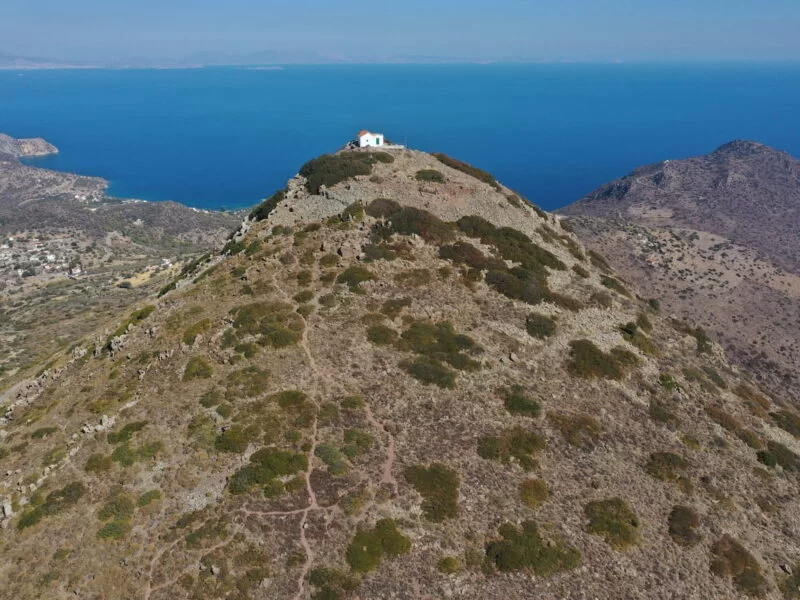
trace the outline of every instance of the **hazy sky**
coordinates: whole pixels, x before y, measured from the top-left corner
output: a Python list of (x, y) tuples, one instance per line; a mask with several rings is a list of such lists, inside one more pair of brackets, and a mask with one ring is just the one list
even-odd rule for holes
[(571, 60), (800, 59), (800, 0), (399, 0), (394, 2), (385, 0), (0, 0), (0, 52), (72, 60), (174, 59), (202, 52), (217, 56), (273, 50), (300, 55), (344, 56), (359, 61), (410, 55), (473, 60)]

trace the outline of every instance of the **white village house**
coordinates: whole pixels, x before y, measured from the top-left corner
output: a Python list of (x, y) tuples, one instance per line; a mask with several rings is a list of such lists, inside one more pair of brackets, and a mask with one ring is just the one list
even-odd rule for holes
[(373, 133), (367, 130), (362, 130), (359, 134), (358, 138), (359, 140), (359, 147), (363, 148), (368, 147), (377, 147), (385, 145), (384, 135), (380, 133)]

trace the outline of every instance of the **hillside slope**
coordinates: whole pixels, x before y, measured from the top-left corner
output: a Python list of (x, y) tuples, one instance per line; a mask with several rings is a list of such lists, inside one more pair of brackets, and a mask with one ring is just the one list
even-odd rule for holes
[(753, 142), (731, 142), (707, 156), (662, 163), (639, 169), (619, 180), (607, 184), (580, 201), (558, 212), (572, 217), (571, 223), (581, 240), (604, 254), (622, 276), (662, 300), (664, 310), (702, 325), (722, 343), (733, 361), (751, 370), (763, 383), (800, 402), (800, 379), (796, 368), (800, 361), (800, 161), (787, 154)]
[(0, 587), (11, 597), (194, 598), (729, 598), (747, 595), (777, 598), (798, 584), (787, 575), (800, 555), (797, 496), (800, 465), (800, 415), (744, 379), (701, 330), (669, 320), (619, 282), (597, 254), (587, 254), (556, 218), (530, 207), (488, 175), (458, 162), (411, 151), (345, 153), (311, 161), (284, 191), (267, 201), (220, 255), (201, 263), (110, 331), (86, 340), (39, 378), (4, 396), (0, 495), (8, 512), (0, 538)]

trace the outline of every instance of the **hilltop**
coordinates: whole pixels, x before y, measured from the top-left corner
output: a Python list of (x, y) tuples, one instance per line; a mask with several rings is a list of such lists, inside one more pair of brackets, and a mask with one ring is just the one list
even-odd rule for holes
[(623, 283), (598, 253), (586, 250), (560, 219), (535, 208), (487, 173), (446, 156), (398, 150), (344, 152), (311, 160), (287, 186), (262, 204), (219, 252), (187, 266), (179, 277), (106, 330), (76, 340), (45, 372), (3, 395), (8, 411), (2, 422), (0, 502), (5, 508), (0, 585), (13, 597), (192, 598), (684, 598), (779, 597), (797, 588), (798, 494), (800, 415), (779, 396), (770, 396), (735, 368), (701, 328), (669, 318)]
[(637, 169), (629, 175), (599, 188), (582, 200), (562, 210), (583, 241), (605, 255), (622, 276), (660, 298), (666, 311), (698, 322), (723, 343), (730, 357), (738, 364), (747, 367), (766, 384), (800, 402), (797, 366), (800, 362), (800, 186), (800, 162), (789, 154), (755, 142), (734, 141), (706, 156), (670, 161)]

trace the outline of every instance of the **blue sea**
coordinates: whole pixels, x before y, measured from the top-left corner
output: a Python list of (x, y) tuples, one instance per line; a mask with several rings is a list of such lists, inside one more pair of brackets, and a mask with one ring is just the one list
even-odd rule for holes
[(252, 205), (282, 186), (308, 159), (337, 149), (364, 128), (380, 131), (396, 142), (427, 151), (442, 151), (493, 172), (497, 178), (548, 210), (564, 206), (606, 182), (647, 163), (707, 153), (735, 138), (757, 140), (800, 156), (800, 64), (549, 65), (494, 65), (420, 65), (288, 66), (280, 70), (217, 68), (185, 70), (104, 70), (0, 71), (0, 131), (16, 137), (44, 137), (59, 147), (61, 154), (33, 161), (38, 166), (107, 178), (115, 196), (154, 200), (176, 200), (196, 207), (229, 209)]

